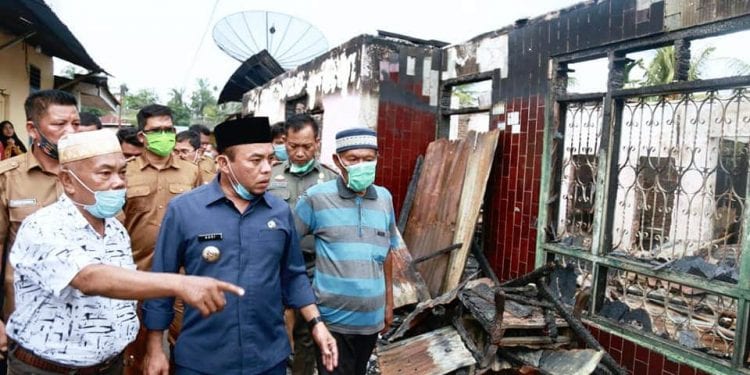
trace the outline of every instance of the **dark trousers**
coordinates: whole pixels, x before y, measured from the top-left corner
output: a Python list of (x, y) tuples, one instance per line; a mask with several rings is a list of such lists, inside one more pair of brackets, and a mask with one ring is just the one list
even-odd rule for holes
[(313, 375), (316, 367), (316, 357), (315, 344), (308, 328), (305, 320), (299, 310), (295, 310), (295, 320), (293, 328), (294, 348), (294, 356), (292, 364), (292, 375)]
[[(284, 360), (272, 368), (265, 371), (261, 375), (285, 375), (286, 373), (287, 362), (288, 361)], [(175, 373), (178, 375), (209, 375), (200, 372), (183, 367), (177, 366)]]
[(364, 335), (343, 334), (331, 332), (332, 335), (336, 340), (338, 351), (338, 365), (333, 372), (328, 372), (323, 365), (319, 348), (316, 345), (316, 349), (318, 360), (318, 371), (320, 375), (365, 375), (369, 359), (376, 345), (378, 334)]

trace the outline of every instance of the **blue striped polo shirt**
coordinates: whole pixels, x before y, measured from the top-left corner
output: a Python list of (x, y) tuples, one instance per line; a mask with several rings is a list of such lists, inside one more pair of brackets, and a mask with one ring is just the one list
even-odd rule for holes
[(389, 249), (401, 246), (402, 240), (396, 226), (391, 193), (385, 188), (372, 184), (361, 197), (347, 187), (340, 178), (310, 187), (300, 198), (295, 208), (297, 229), (300, 236), (310, 233), (315, 237), (316, 263), (313, 285), (321, 315), (330, 330), (338, 333), (367, 335), (379, 332), (384, 326), (385, 298), (385, 283), (383, 264)]

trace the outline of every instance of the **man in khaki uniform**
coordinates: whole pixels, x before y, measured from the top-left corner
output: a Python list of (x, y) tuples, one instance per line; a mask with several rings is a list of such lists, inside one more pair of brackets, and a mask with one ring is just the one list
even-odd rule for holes
[[(154, 249), (160, 226), (169, 201), (174, 197), (202, 184), (200, 172), (197, 166), (174, 156), (172, 152), (176, 143), (175, 128), (172, 121), (172, 112), (167, 106), (152, 104), (141, 109), (137, 115), (139, 130), (138, 138), (145, 146), (144, 152), (128, 163), (126, 172), (127, 182), (127, 201), (123, 209), (124, 215), (123, 222), (131, 238), (133, 257), (138, 269), (142, 271), (150, 271)], [(126, 374), (139, 374), (146, 347), (146, 332), (142, 328), (135, 342), (130, 345), (126, 351)]]
[[(289, 159), (272, 167), (272, 179), (268, 189), (269, 192), (285, 200), (293, 210), (300, 196), (311, 186), (337, 178), (338, 173), (315, 159), (320, 147), (320, 134), (319, 126), (313, 118), (306, 114), (296, 114), (286, 122), (285, 131), (286, 135), (285, 144)], [(294, 356), (292, 371), (294, 375), (312, 375), (316, 367), (316, 356), (312, 339), (304, 320), (298, 311), (295, 314), (293, 333)], [(300, 243), (303, 252), (308, 276), (312, 277), (315, 263), (314, 236), (305, 236)], [(288, 319), (291, 314), (285, 314)]]
[(210, 183), (217, 174), (217, 169), (216, 164), (213, 159), (203, 155), (203, 149), (201, 145), (201, 141), (200, 134), (190, 130), (177, 133), (176, 140), (176, 145), (174, 149), (174, 154), (183, 160), (191, 162), (199, 167), (201, 173), (201, 177), (204, 184)]
[[(3, 320), (5, 321), (14, 309), (13, 272), (6, 260), (11, 247), (14, 242), (21, 223), (26, 217), (43, 207), (53, 203), (64, 192), (57, 176), (59, 169), (57, 142), (63, 135), (76, 132), (79, 125), (79, 118), (76, 99), (68, 93), (57, 90), (43, 90), (32, 94), (25, 100), (26, 124), (28, 133), (32, 139), (32, 151), (0, 162), (0, 255), (4, 268), (4, 293)], [(4, 351), (8, 348), (4, 324), (0, 321), (0, 350)]]

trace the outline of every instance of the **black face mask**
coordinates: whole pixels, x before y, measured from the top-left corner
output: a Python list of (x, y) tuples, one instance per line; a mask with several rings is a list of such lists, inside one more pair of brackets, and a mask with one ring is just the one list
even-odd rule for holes
[(35, 122), (34, 125), (40, 138), (38, 145), (42, 151), (44, 153), (51, 158), (55, 160), (59, 160), (58, 145), (49, 141), (44, 135), (41, 131), (38, 125)]

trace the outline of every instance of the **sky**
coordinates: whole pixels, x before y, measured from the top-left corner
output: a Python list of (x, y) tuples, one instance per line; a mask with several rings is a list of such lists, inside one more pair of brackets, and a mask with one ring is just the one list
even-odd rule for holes
[[(531, 18), (575, 4), (581, 0), (431, 0), (384, 0), (368, 2), (333, 0), (328, 1), (304, 0), (46, 0), (47, 4), (71, 30), (95, 61), (111, 75), (109, 83), (111, 92), (117, 93), (120, 84), (125, 83), (131, 92), (141, 89), (155, 89), (164, 103), (171, 88), (185, 88), (190, 93), (198, 78), (207, 78), (219, 91), (241, 63), (226, 54), (217, 47), (212, 36), (213, 27), (223, 17), (237, 12), (257, 10), (279, 12), (302, 18), (319, 29), (326, 36), (330, 49), (362, 34), (376, 34), (378, 29), (425, 39), (434, 39), (452, 43), (460, 43), (480, 34), (507, 26), (522, 18)], [(56, 59), (55, 70), (59, 75), (69, 64)]]

